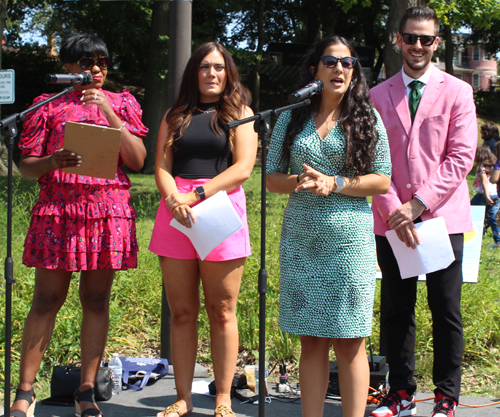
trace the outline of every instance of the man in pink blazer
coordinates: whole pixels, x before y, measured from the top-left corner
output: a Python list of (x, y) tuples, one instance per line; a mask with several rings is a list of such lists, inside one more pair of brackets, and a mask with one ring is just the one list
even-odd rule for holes
[(438, 217), (444, 218), (456, 260), (447, 268), (427, 275), (428, 300), (433, 320), (435, 407), (432, 415), (436, 417), (453, 417), (460, 390), (463, 337), (460, 307), (462, 272), (463, 233), (472, 230), (468, 185), (465, 178), (473, 166), (477, 137), (477, 123), (471, 85), (441, 71), (432, 65), (431, 60), (438, 45), (439, 22), (433, 10), (425, 7), (414, 7), (406, 10), (401, 20), (397, 41), (403, 55), (404, 65), (400, 72), (385, 82), (371, 90), (373, 104), (381, 115), (388, 134), (393, 171), (391, 188), (387, 194), (373, 197), (372, 209), (374, 217), (378, 261), (382, 271), (382, 313), (383, 340), (390, 368), (390, 392), (384, 402), (369, 415), (375, 417), (407, 416), (416, 414), (415, 399), (416, 383), (413, 377), (415, 366), (415, 307), (417, 287), (417, 278), (402, 279), (392, 250), (385, 236), (386, 231), (394, 229), (402, 242), (413, 248), (421, 242), (414, 223)]

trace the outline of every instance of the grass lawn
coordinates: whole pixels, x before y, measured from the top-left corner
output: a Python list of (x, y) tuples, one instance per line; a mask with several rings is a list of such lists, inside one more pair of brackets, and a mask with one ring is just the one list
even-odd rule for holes
[[(113, 288), (110, 309), (110, 330), (105, 361), (114, 352), (132, 356), (159, 356), (161, 297), (161, 274), (156, 256), (147, 250), (159, 199), (153, 176), (131, 175), (133, 201), (138, 213), (137, 228), (140, 248), (138, 269), (119, 273)], [(463, 395), (500, 396), (500, 251), (490, 250), (486, 247), (492, 243), (491, 231), (484, 236), (478, 284), (464, 284), (462, 301), (465, 347), (463, 366)], [(13, 248), (14, 271), (16, 282), (13, 292), (12, 378), (13, 388), (17, 385), (23, 323), (30, 306), (35, 271), (22, 265), (23, 242), (29, 223), (29, 211), (36, 198), (37, 181), (15, 178)], [(267, 193), (266, 269), (268, 276), (266, 349), (270, 358), (277, 359), (285, 358), (293, 372), (300, 354), (299, 337), (282, 333), (278, 326), (279, 272), (278, 251), (282, 214), (287, 200), (287, 196)], [(238, 314), (241, 349), (240, 362), (252, 361), (258, 347), (258, 295), (257, 286), (260, 261), (260, 167), (256, 167), (250, 179), (245, 185), (253, 255), (247, 259), (238, 306)], [(39, 371), (36, 390), (40, 399), (49, 395), (51, 370), (54, 365), (73, 361), (79, 358), (79, 325), (81, 318), (78, 297), (78, 279), (74, 278), (71, 283), (68, 298), (57, 319), (55, 332)], [(416, 317), (417, 325), (417, 375), (421, 391), (431, 390), (432, 352), (431, 318), (427, 306), (425, 283), (419, 283)], [(203, 308), (199, 323), (199, 345), (198, 358), (201, 363), (210, 364), (208, 319)], [(375, 302), (372, 340), (374, 351), (378, 353), (380, 283), (378, 282)], [(6, 178), (0, 178), (0, 223), (3, 231), (6, 227)], [(3, 232), (0, 238), (0, 263), (5, 263), (6, 238)], [(5, 310), (5, 288), (0, 286), (0, 309)], [(0, 336), (0, 356), (4, 357), (4, 332)], [(0, 382), (3, 390), (4, 366), (4, 360), (0, 364)], [(5, 318), (2, 314), (0, 325), (3, 329)], [(469, 184), (474, 179), (469, 175)], [(3, 267), (0, 276), (3, 280)]]

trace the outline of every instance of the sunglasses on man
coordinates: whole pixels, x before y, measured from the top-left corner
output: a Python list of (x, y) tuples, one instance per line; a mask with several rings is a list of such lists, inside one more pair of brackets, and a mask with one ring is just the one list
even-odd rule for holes
[(435, 41), (437, 37), (438, 36), (424, 35), (419, 35), (408, 33), (401, 33), (402, 37), (404, 43), (410, 45), (414, 45), (420, 38), (420, 42), (422, 46), (431, 46)]
[(345, 70), (349, 70), (353, 68), (357, 60), (357, 58), (351, 57), (347, 57), (339, 58), (332, 56), (320, 56), (320, 58), (324, 65), (328, 68), (335, 68), (340, 60), (342, 66)]
[(89, 70), (93, 68), (96, 64), (101, 70), (106, 70), (108, 67), (110, 62), (109, 57), (105, 56), (104, 57), (100, 57), (95, 60), (93, 58), (87, 57), (82, 58), (78, 63), (82, 69), (83, 70)]

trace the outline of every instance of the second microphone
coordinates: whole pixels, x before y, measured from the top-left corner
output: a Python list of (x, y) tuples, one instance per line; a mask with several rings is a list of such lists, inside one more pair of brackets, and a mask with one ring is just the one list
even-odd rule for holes
[(93, 75), (85, 72), (82, 72), (78, 74), (46, 74), (45, 78), (45, 82), (49, 84), (80, 84), (83, 86), (91, 84), (93, 81)]
[(288, 98), (289, 103), (295, 103), (306, 99), (322, 91), (324, 87), (323, 81), (319, 80), (312, 80), (309, 84), (293, 93), (290, 94)]

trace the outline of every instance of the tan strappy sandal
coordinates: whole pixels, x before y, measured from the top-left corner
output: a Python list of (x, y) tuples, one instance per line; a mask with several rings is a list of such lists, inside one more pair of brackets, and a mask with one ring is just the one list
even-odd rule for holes
[[(181, 417), (185, 414), (181, 412), (180, 406), (176, 403), (170, 405), (164, 409), (163, 413), (165, 416), (171, 413), (177, 413), (179, 417)], [(186, 413), (186, 415), (188, 414), (190, 413)]]
[(231, 410), (232, 409), (222, 404), (218, 406), (217, 406), (214, 411), (214, 415), (220, 414), (219, 415), (222, 417), (226, 416), (227, 415), (233, 415), (234, 417), (235, 413)]

